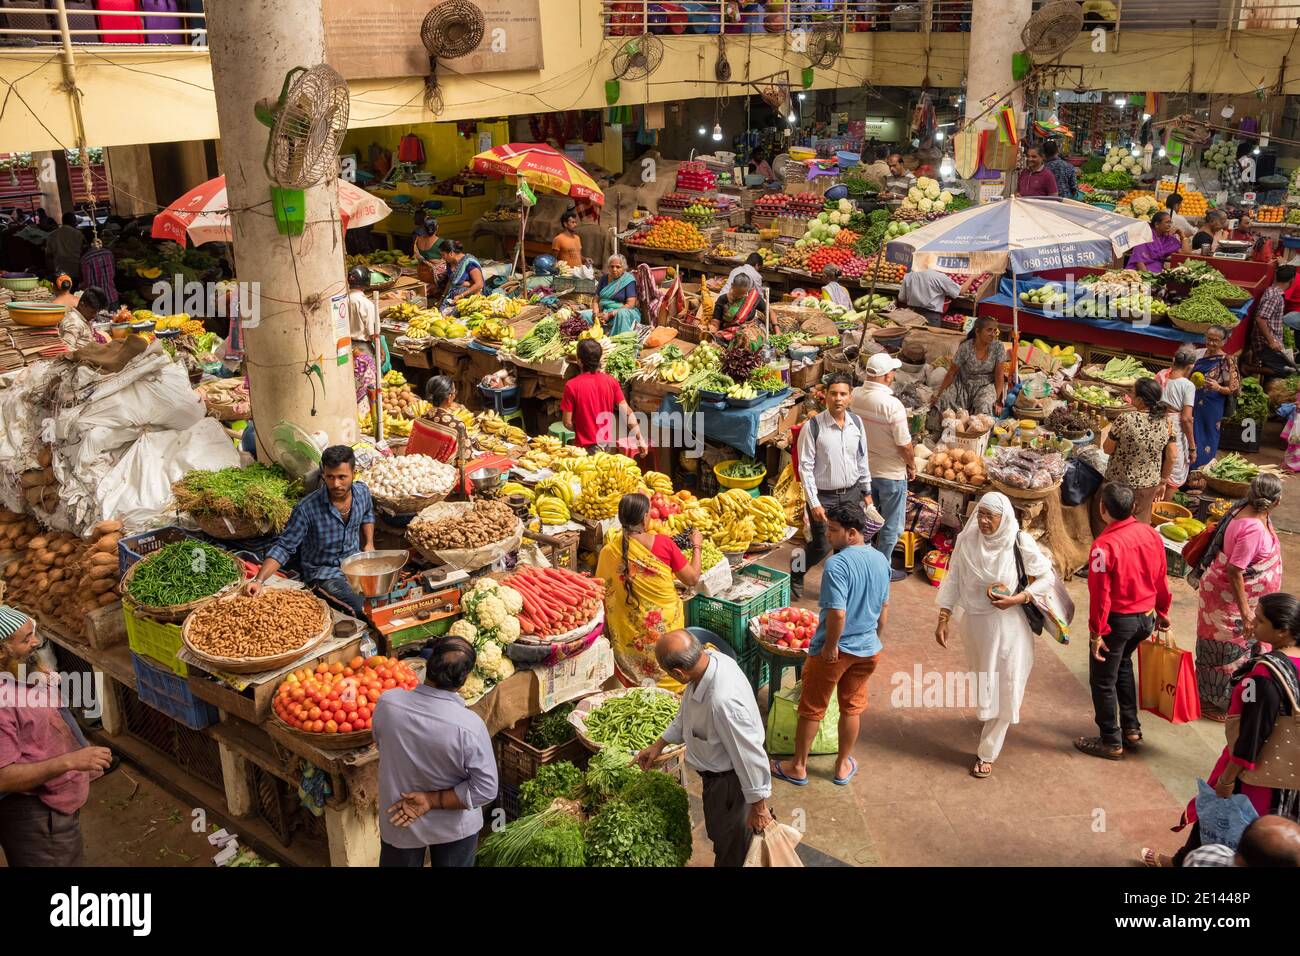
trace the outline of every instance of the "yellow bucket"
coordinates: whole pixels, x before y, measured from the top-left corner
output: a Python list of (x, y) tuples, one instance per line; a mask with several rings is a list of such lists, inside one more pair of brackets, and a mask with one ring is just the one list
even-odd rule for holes
[(792, 147), (788, 149), (788, 154), (791, 159), (797, 161), (805, 161), (814, 159), (816, 156), (816, 150), (804, 147)]
[(747, 478), (736, 478), (728, 476), (722, 473), (730, 466), (738, 463), (740, 459), (732, 459), (718, 462), (714, 467), (714, 473), (720, 485), (725, 488), (733, 489), (749, 490), (758, 487), (766, 476), (766, 469), (758, 476)]

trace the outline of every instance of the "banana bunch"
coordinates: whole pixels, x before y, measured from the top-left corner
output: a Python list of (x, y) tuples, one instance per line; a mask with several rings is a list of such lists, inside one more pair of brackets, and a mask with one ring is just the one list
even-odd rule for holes
[[(389, 413), (386, 408), (384, 416), (384, 429), (385, 437), (409, 437), (411, 433), (413, 420)], [(358, 417), (358, 426), (364, 432), (373, 434), (375, 427), (375, 418), (373, 409)]]
[(619, 500), (623, 495), (634, 492), (642, 481), (640, 469), (633, 460), (623, 455), (600, 452), (585, 459), (576, 460), (574, 470), (581, 476), (582, 492), (575, 503), (575, 510), (589, 518), (603, 518), (612, 516), (616, 513)]
[(653, 492), (658, 492), (666, 497), (670, 497), (674, 494), (671, 481), (667, 475), (654, 471), (647, 471), (642, 476), (642, 480), (646, 487)]
[(711, 537), (720, 524), (714, 512), (699, 501), (678, 514), (669, 517), (668, 521), (673, 533), (677, 534), (689, 527), (700, 531), (706, 537)]
[(553, 476), (536, 483), (535, 492), (538, 497), (549, 496), (560, 499), (568, 508), (574, 504), (574, 495), (571, 483), (566, 477)]
[(500, 319), (490, 318), (478, 324), (474, 330), (476, 335), (479, 339), (487, 341), (502, 342), (511, 337), (510, 329)]
[(530, 449), (544, 452), (551, 455), (555, 455), (565, 445), (557, 438), (550, 435), (532, 437), (528, 443)]
[(537, 472), (551, 467), (552, 456), (545, 452), (537, 450), (531, 450), (517, 460), (516, 464), (520, 468), (530, 472)]
[(475, 437), (474, 443), (480, 450), (497, 454), (505, 455), (511, 453), (511, 448), (507, 443), (496, 436), (483, 434)]
[(497, 436), (506, 442), (513, 445), (525, 445), (528, 441), (527, 433), (522, 429), (509, 423), (493, 410), (487, 410), (479, 414), (477, 421), (484, 434)]
[(452, 413), (469, 431), (473, 431), (477, 430), (477, 422), (473, 413), (463, 406), (455, 404), (452, 409)]
[(752, 543), (756, 534), (756, 528), (754, 518), (747, 513), (742, 519), (730, 522), (711, 535), (711, 539), (718, 548), (725, 553), (742, 553), (748, 550)]
[(518, 482), (507, 482), (500, 486), (499, 491), (500, 496), (504, 497), (513, 494), (519, 494), (525, 497), (530, 502), (534, 501), (535, 495), (534, 490)]
[(746, 491), (739, 489), (731, 489), (709, 500), (710, 510), (725, 521), (735, 521), (747, 516), (750, 512), (753, 500)]
[(616, 514), (620, 500), (625, 492), (617, 491), (602, 494), (594, 491), (589, 491), (584, 487), (583, 491), (578, 497), (575, 503), (575, 510), (583, 516), (593, 520), (598, 520), (612, 517)]
[(767, 543), (777, 542), (784, 536), (787, 526), (785, 509), (777, 498), (770, 496), (762, 496), (756, 499), (751, 499), (750, 515), (754, 520), (756, 532), (755, 540)]
[(571, 514), (567, 504), (561, 498), (549, 495), (542, 495), (537, 498), (534, 505), (534, 511), (542, 520), (545, 525), (560, 525), (570, 521)]

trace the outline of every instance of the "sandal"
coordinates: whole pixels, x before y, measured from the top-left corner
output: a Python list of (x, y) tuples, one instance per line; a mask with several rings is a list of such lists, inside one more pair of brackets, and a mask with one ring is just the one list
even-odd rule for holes
[(992, 762), (980, 760), (977, 757), (977, 762), (975, 766), (971, 771), (971, 775), (977, 778), (986, 778), (991, 775), (993, 768)]
[(800, 778), (795, 778), (786, 774), (781, 768), (781, 762), (778, 760), (770, 760), (770, 768), (772, 775), (779, 779), (799, 787), (807, 786), (809, 782), (808, 777)]
[(1123, 736), (1123, 747), (1130, 749), (1138, 749), (1143, 741), (1143, 735), (1139, 729), (1134, 731), (1124, 731)]
[(1201, 715), (1203, 718), (1220, 723), (1226, 723), (1227, 713), (1221, 710), (1208, 708), (1202, 708)]
[(1172, 858), (1158, 853), (1152, 849), (1143, 847), (1140, 856), (1140, 860), (1143, 865), (1147, 867), (1160, 868), (1169, 868), (1173, 866)]
[(1073, 744), (1079, 751), (1091, 756), (1113, 760), (1122, 760), (1124, 753), (1122, 746), (1113, 746), (1106, 744), (1101, 737), (1076, 737)]

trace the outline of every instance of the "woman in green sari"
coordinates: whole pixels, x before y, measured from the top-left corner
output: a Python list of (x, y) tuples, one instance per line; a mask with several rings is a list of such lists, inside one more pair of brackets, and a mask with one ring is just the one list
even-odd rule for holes
[(637, 300), (635, 276), (629, 271), (625, 257), (613, 254), (608, 260), (606, 274), (602, 276), (598, 288), (600, 312), (595, 315), (588, 309), (581, 316), (587, 320), (598, 319), (603, 330), (610, 336), (629, 331), (640, 321), (641, 315)]

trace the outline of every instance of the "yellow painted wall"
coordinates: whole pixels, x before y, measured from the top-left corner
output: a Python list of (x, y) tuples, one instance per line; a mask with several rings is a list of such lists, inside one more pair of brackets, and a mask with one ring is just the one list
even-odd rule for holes
[(460, 135), (455, 122), (433, 122), (369, 128), (353, 128), (345, 138), (342, 153), (356, 152), (364, 164), (372, 142), (392, 152), (395, 163), (400, 142), (405, 135), (413, 133), (423, 141), (426, 161), (422, 168), (438, 178), (450, 177), (468, 165), (473, 156), (479, 152), (479, 135), (486, 132), (492, 135), (491, 145), (495, 147), (509, 142), (509, 122), (504, 120), (493, 122), (478, 122), (478, 132), (467, 137)]
[[(142, 51), (80, 53), (77, 66), (90, 144), (105, 146), (216, 138), (218, 134), (207, 53), (156, 48)], [(1212, 93), (1244, 93), (1278, 82), (1278, 69), (1294, 31), (1277, 30), (1224, 33), (1172, 29), (1122, 31), (1109, 53), (1091, 53), (1085, 33), (1062, 61), (1083, 66), (1084, 85), (1125, 91), (1186, 89), (1193, 55), (1197, 66), (1194, 89)], [(440, 78), (446, 107), (440, 121), (605, 106), (604, 81), (609, 78), (613, 42), (601, 37), (599, 0), (546, 0), (542, 29), (546, 65), (544, 70), (497, 73), (482, 77), (447, 75)], [(966, 72), (968, 33), (867, 33), (847, 35), (845, 52), (833, 69), (817, 71), (814, 88), (916, 87), (928, 76), (931, 86), (957, 88)], [(0, 151), (49, 149), (73, 144), (72, 119), (58, 61), (49, 51), (0, 53), (0, 87), (15, 82), (26, 103), (12, 96), (0, 128)], [(716, 95), (713, 71), (718, 46), (716, 37), (664, 37), (665, 59), (649, 79), (622, 82), (623, 103), (670, 102)], [(426, 123), (434, 119), (422, 106), (423, 78), (405, 77), (353, 82), (350, 124), (357, 128)], [(804, 58), (786, 50), (786, 38), (772, 34), (728, 38), (736, 96), (747, 90), (738, 81), (785, 70), (797, 83)], [(1300, 93), (1300, 56), (1292, 56), (1283, 83), (1286, 92)]]

